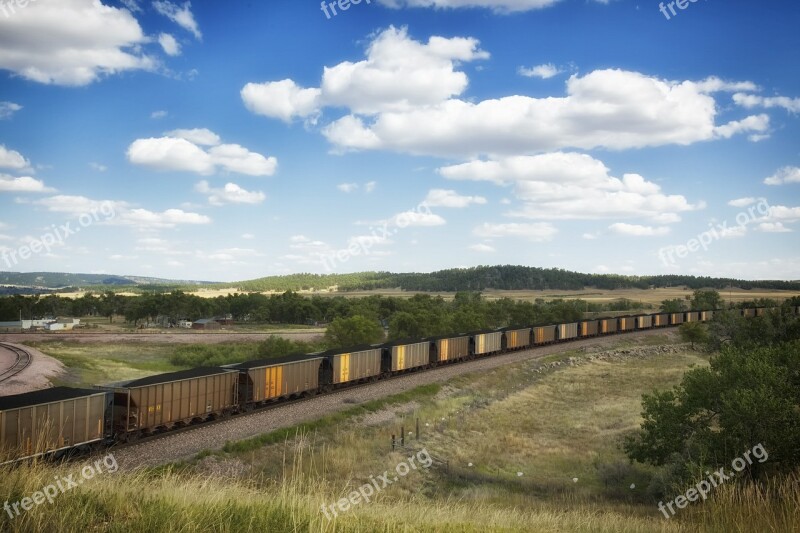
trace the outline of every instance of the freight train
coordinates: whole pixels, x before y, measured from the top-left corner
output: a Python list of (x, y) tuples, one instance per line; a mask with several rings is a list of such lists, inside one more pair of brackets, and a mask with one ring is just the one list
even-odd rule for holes
[[(273, 403), (327, 392), (340, 388), (445, 364), (555, 343), (680, 325), (685, 322), (706, 322), (713, 318), (715, 311), (690, 311), (592, 319), (542, 326), (516, 327), (423, 339), (408, 339), (381, 344), (252, 361), (219, 367), (202, 367), (86, 389), (58, 387), (12, 396), (0, 397), (0, 463), (43, 455), (61, 456), (119, 442), (126, 442), (164, 431), (226, 417)], [(761, 316), (767, 311), (764, 307), (738, 310), (743, 317)], [(791, 308), (791, 313), (800, 314), (799, 306)]]

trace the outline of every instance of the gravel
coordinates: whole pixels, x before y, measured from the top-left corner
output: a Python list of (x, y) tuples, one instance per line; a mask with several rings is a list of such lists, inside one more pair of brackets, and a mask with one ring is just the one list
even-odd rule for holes
[(423, 372), (416, 372), (395, 378), (319, 396), (300, 402), (277, 406), (268, 410), (256, 412), (170, 435), (152, 441), (120, 447), (113, 452), (122, 470), (132, 470), (140, 467), (153, 466), (190, 458), (204, 450), (219, 450), (229, 441), (238, 441), (317, 419), (353, 406), (354, 402), (361, 403), (397, 394), (422, 385), (433, 383), (441, 383), (463, 374), (486, 371), (502, 366), (577, 349), (593, 352), (625, 339), (634, 339), (646, 336), (666, 334), (665, 330), (648, 330), (626, 334), (622, 336), (614, 335), (603, 338), (595, 338), (547, 346), (479, 359), (463, 364), (450, 365)]

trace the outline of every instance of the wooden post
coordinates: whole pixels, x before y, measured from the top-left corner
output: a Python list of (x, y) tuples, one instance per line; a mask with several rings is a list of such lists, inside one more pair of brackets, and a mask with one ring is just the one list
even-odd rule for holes
[(396, 446), (396, 438), (394, 434), (392, 434), (392, 450), (394, 450)]
[(405, 447), (405, 433), (404, 428), (405, 427), (401, 426), (400, 443), (401, 447)]
[(416, 421), (416, 431), (415, 436), (416, 434), (416, 440), (419, 440), (420, 431), (419, 418), (417, 418)]

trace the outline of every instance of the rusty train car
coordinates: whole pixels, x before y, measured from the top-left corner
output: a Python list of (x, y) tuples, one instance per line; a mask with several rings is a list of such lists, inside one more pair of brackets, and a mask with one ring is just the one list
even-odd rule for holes
[[(659, 313), (585, 320), (570, 323), (523, 327), (514, 327), (426, 339), (399, 340), (382, 344), (330, 350), (313, 354), (299, 354), (217, 367), (197, 368), (87, 389), (59, 387), (15, 396), (0, 397), (0, 464), (6, 457), (15, 460), (41, 454), (62, 454), (116, 441), (124, 441), (181, 426), (200, 423), (275, 402), (325, 392), (329, 390), (449, 363), (547, 344), (631, 331), (674, 326), (687, 322), (705, 322), (713, 319), (716, 311), (688, 311), (676, 313)], [(744, 308), (736, 311), (745, 317), (764, 316), (768, 308)], [(791, 313), (800, 314), (800, 307), (791, 307)]]

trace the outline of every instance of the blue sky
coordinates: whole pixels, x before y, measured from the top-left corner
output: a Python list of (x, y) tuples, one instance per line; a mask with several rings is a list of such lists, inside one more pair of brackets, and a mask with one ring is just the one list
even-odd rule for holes
[(0, 270), (89, 272), (228, 281), (295, 272), (423, 271), (488, 264), (521, 264), (601, 273), (640, 274), (679, 273), (746, 278), (799, 279), (800, 181), (800, 6), (791, 2), (664, 2), (616, 0), (372, 0), (324, 12), (318, 0), (204, 2), (53, 0), (0, 0)]

